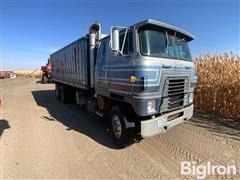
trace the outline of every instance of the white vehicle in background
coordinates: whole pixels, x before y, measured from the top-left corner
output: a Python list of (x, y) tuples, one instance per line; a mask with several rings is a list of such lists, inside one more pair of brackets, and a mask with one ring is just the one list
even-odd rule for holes
[(9, 74), (10, 78), (16, 79), (14, 78), (16, 78), (16, 74), (15, 73), (11, 73)]

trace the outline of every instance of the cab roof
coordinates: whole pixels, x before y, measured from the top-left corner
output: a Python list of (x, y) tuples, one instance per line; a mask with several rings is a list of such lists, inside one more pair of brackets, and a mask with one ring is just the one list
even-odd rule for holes
[(166, 23), (160, 22), (152, 19), (148, 19), (143, 21), (142, 21), (133, 25), (134, 26), (137, 28), (139, 28), (146, 25), (151, 24), (149, 25), (154, 25), (162, 27), (168, 29), (178, 32), (183, 35), (186, 36), (186, 37), (188, 40), (189, 41), (193, 40), (195, 38), (194, 35), (193, 35), (190, 33), (184, 30), (174, 26), (170, 25)]

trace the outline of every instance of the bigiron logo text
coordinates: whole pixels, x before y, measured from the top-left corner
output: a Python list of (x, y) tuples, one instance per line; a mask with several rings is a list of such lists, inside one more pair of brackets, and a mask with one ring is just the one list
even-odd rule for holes
[(202, 179), (206, 178), (207, 175), (213, 176), (216, 175), (236, 175), (236, 166), (234, 165), (227, 165), (229, 164), (221, 165), (215, 165), (208, 161), (206, 165), (197, 165), (197, 163), (193, 161), (193, 162), (186, 161), (182, 161), (181, 164), (181, 175), (192, 175), (196, 177), (198, 179)]

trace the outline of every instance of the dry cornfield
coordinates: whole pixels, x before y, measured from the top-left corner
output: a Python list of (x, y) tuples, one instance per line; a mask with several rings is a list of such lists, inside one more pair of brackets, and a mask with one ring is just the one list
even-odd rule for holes
[(41, 70), (39, 69), (35, 70), (18, 70), (13, 72), (18, 76), (16, 77), (34, 77), (39, 78), (41, 75)]
[(234, 55), (231, 53), (226, 53), (221, 55), (213, 55), (209, 54), (203, 55), (195, 59), (195, 62), (197, 74), (197, 82), (195, 91), (195, 95), (194, 99), (195, 109), (200, 112), (211, 113), (225, 118), (229, 118), (237, 120), (240, 120), (240, 55)]

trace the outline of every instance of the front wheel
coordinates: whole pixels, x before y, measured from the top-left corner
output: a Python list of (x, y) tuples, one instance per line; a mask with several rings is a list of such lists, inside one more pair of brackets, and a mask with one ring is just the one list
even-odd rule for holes
[(112, 130), (116, 145), (121, 148), (123, 148), (129, 145), (134, 142), (135, 136), (135, 125), (132, 127), (126, 127), (126, 121), (131, 124), (136, 124), (133, 122), (131, 122), (132, 120), (128, 114), (126, 110), (119, 106), (114, 106), (111, 111), (110, 116), (111, 126)]

